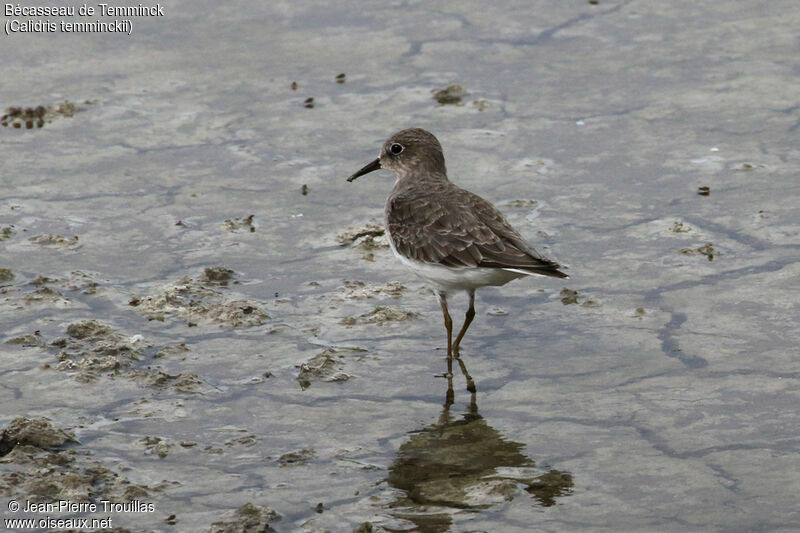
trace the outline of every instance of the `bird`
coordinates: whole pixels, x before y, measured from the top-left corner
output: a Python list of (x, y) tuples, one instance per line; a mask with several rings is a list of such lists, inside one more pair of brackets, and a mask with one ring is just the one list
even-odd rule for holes
[[(385, 227), (392, 253), (399, 261), (431, 285), (440, 303), (447, 335), (447, 359), (460, 358), (460, 344), (475, 316), (474, 302), (476, 289), (487, 286), (500, 286), (519, 278), (536, 275), (558, 278), (567, 278), (560, 265), (535, 250), (491, 203), (479, 196), (456, 185), (448, 179), (442, 146), (433, 134), (421, 128), (410, 128), (396, 132), (383, 144), (378, 157), (346, 179), (349, 183), (364, 175), (382, 169), (392, 170), (395, 175), (394, 185), (385, 205)], [(453, 340), (453, 322), (448, 309), (448, 297), (461, 291), (468, 293), (469, 303), (462, 326)]]

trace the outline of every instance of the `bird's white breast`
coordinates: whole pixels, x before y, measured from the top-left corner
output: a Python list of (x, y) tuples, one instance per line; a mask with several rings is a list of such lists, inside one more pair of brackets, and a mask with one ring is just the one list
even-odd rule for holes
[(513, 271), (499, 268), (477, 267), (471, 267), (455, 268), (414, 260), (404, 256), (398, 252), (390, 233), (387, 231), (388, 240), (393, 253), (403, 264), (416, 274), (434, 285), (436, 289), (446, 294), (454, 292), (473, 290), (485, 286), (498, 286), (503, 285), (515, 279), (528, 275), (528, 273), (520, 271)]

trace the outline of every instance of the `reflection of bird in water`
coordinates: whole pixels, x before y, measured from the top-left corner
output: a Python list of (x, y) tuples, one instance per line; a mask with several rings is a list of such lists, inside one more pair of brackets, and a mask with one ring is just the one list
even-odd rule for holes
[(513, 499), (522, 488), (533, 496), (541, 506), (554, 506), (556, 498), (570, 494), (573, 484), (571, 473), (554, 470), (543, 472), (535, 468), (535, 462), (521, 453), (524, 444), (504, 439), (500, 433), (489, 425), (479, 413), (474, 392), (468, 410), (459, 420), (449, 412), (452, 401), (452, 378), (449, 378), (447, 400), (438, 421), (420, 430), (411, 432), (409, 440), (400, 447), (397, 457), (389, 469), (388, 485), (405, 491), (405, 496), (397, 500), (392, 506), (398, 509), (392, 515), (412, 522), (423, 532), (439, 532), (448, 531), (452, 522), (451, 515), (454, 509), (481, 509), (500, 501)]

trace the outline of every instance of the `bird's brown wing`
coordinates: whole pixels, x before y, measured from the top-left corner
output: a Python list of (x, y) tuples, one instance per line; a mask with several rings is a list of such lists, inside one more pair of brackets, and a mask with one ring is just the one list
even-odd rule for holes
[(450, 190), (429, 190), (416, 194), (409, 190), (393, 193), (387, 204), (386, 217), (387, 227), (398, 253), (413, 260), (457, 268), (468, 267), (511, 268), (534, 274), (556, 277), (567, 277), (558, 270), (558, 264), (541, 255), (520, 236), (491, 204), (474, 194), (450, 184)]

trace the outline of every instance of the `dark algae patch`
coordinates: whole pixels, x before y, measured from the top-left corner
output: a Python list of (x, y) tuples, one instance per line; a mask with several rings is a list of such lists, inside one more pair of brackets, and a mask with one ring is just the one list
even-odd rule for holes
[(210, 284), (217, 284), (225, 286), (234, 278), (234, 271), (225, 267), (218, 266), (216, 267), (209, 267), (205, 269), (200, 279), (203, 282)]
[(6, 240), (12, 236), (15, 232), (13, 224), (8, 226), (0, 226), (0, 241), (2, 241)]
[(94, 382), (102, 378), (127, 378), (147, 387), (162, 389), (168, 388), (179, 392), (194, 393), (203, 385), (203, 381), (195, 374), (189, 372), (170, 374), (151, 364), (152, 360), (173, 353), (181, 353), (189, 350), (183, 344), (164, 346), (158, 349), (140, 335), (130, 336), (125, 335), (108, 324), (97, 320), (84, 320), (69, 324), (66, 329), (66, 337), (60, 337), (53, 340), (47, 345), (36, 336), (25, 336), (29, 341), (21, 345), (35, 347), (46, 347), (55, 352), (55, 369), (69, 373), (79, 382), (84, 383)]
[(587, 298), (585, 296), (579, 295), (578, 291), (567, 288), (563, 288), (559, 294), (560, 300), (563, 305), (579, 304), (583, 307), (590, 308), (601, 306), (599, 302), (593, 299)]
[(163, 321), (169, 317), (176, 316), (183, 318), (191, 326), (196, 326), (200, 323), (212, 323), (224, 327), (233, 328), (262, 325), (270, 316), (262, 310), (258, 302), (241, 298), (232, 298), (229, 294), (228, 283), (234, 282), (234, 272), (226, 267), (218, 266), (206, 268), (198, 278), (185, 277), (173, 284), (169, 284), (156, 288), (152, 294), (144, 296), (133, 296), (128, 303), (150, 320)]
[(44, 418), (31, 419), (23, 417), (16, 417), (0, 434), (0, 449), (6, 449), (5, 455), (18, 445), (29, 446), (45, 449), (57, 448), (68, 442), (78, 443), (73, 433), (53, 426), (50, 421)]
[[(81, 110), (73, 102), (66, 101), (59, 104), (48, 106), (39, 105), (35, 107), (24, 107), (14, 106), (6, 108), (4, 113), (0, 118), (0, 124), (5, 127), (33, 129), (34, 127), (41, 128), (47, 123), (51, 123), (55, 118), (62, 117), (73, 117), (76, 112)], [(87, 104), (94, 103), (90, 101), (86, 101)]]
[(153, 487), (134, 483), (90, 457), (90, 453), (82, 449), (72, 432), (57, 427), (45, 418), (32, 418), (18, 417), (0, 432), (0, 493), (9, 498), (34, 502), (49, 502), (65, 499), (74, 502), (84, 502), (102, 499), (113, 501), (127, 501), (153, 497), (153, 492), (161, 490), (161, 486)]
[(708, 261), (712, 261), (716, 256), (721, 255), (720, 252), (715, 249), (711, 243), (706, 244), (696, 248), (683, 248), (678, 252), (685, 255), (701, 255), (707, 257)]
[(252, 214), (246, 217), (238, 217), (230, 219), (226, 219), (223, 223), (223, 229), (234, 233), (243, 231), (255, 232), (256, 229), (253, 223), (254, 215)]
[(0, 268), (0, 282), (5, 282), (10, 281), (14, 279), (14, 275), (11, 269), (5, 268)]
[(44, 118), (46, 111), (45, 107), (41, 105), (33, 108), (10, 107), (6, 109), (6, 113), (0, 118), (0, 122), (5, 127), (12, 125), (12, 127), (19, 128), (24, 124), (26, 128), (31, 129), (35, 125), (40, 128), (44, 126)]
[(341, 361), (344, 357), (342, 351), (332, 348), (328, 348), (307, 361), (298, 365), (300, 370), (298, 374), (297, 378), (302, 390), (306, 390), (314, 381), (333, 382), (346, 381), (351, 377), (342, 371), (342, 363)]
[(574, 304), (578, 304), (578, 292), (567, 288), (561, 289), (560, 295), (562, 304), (567, 305)]
[(297, 466), (306, 464), (309, 461), (316, 457), (316, 450), (309, 448), (305, 448), (299, 450), (286, 453), (280, 456), (278, 461), (281, 466)]
[(248, 502), (236, 510), (232, 515), (230, 519), (214, 522), (209, 530), (209, 533), (268, 533), (276, 531), (268, 524), (279, 517), (278, 513), (272, 509), (268, 507), (258, 505)]
[(353, 326), (357, 324), (376, 324), (380, 326), (397, 322), (401, 322), (416, 319), (420, 317), (419, 313), (389, 306), (376, 306), (372, 311), (353, 317), (346, 317), (340, 320), (339, 324), (346, 326)]
[(434, 90), (433, 98), (441, 105), (451, 105), (460, 104), (463, 98), (467, 96), (468, 94), (464, 88), (457, 84), (452, 84), (443, 89)]

